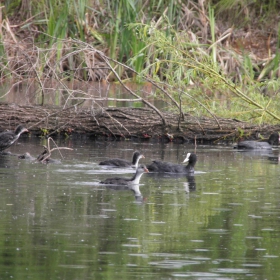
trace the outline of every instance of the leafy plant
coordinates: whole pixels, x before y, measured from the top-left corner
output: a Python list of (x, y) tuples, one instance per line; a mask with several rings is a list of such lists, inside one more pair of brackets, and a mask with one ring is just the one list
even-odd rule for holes
[(48, 129), (44, 128), (41, 128), (42, 136), (45, 136), (49, 134), (49, 133)]
[[(217, 114), (220, 116), (229, 116), (229, 110), (232, 117), (235, 113), (239, 118), (261, 123), (270, 119), (280, 120), (276, 108), (280, 104), (280, 100), (276, 101), (277, 106), (272, 105), (271, 99), (257, 92), (252, 93), (254, 82), (253, 83), (254, 74), (252, 64), (250, 60), (245, 60), (244, 69), (248, 70), (244, 72), (244, 76), (248, 82), (249, 87), (244, 89), (243, 84), (236, 84), (224, 74), (220, 70), (213, 57), (209, 55), (209, 50), (199, 43), (193, 44), (187, 34), (183, 32), (177, 32), (169, 26), (171, 36), (167, 36), (160, 26), (139, 24), (130, 25), (130, 27), (139, 30), (140, 37), (146, 44), (146, 52), (152, 54), (152, 58), (157, 57), (156, 61), (149, 60), (149, 67), (142, 71), (142, 75), (152, 75), (155, 82), (159, 82), (158, 73), (151, 70), (153, 65), (157, 67), (160, 65), (160, 81), (164, 80), (164, 83), (175, 100), (178, 100), (178, 92), (182, 92), (184, 97), (182, 100), (182, 107), (198, 106), (199, 104), (201, 115), (206, 113)], [(212, 107), (216, 101), (215, 92), (221, 92), (220, 98), (222, 98), (223, 92), (227, 93), (225, 104), (223, 108), (221, 101), (219, 107)], [(232, 103), (228, 109), (228, 102)], [(191, 80), (194, 86), (190, 85)], [(167, 20), (164, 24), (168, 24)], [(188, 73), (187, 77), (184, 73)], [(172, 69), (172, 74), (169, 73)]]

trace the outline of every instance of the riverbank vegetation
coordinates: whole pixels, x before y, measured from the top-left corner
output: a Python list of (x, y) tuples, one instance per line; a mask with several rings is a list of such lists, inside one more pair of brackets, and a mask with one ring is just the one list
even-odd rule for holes
[[(279, 20), (280, 4), (276, 0), (239, 1), (228, 0), (218, 1), (175, 1), (136, 1), (128, 0), (110, 1), (78, 0), (38, 1), (34, 6), (31, 1), (5, 0), (5, 6), (1, 7), (0, 43), (0, 76), (2, 83), (11, 84), (2, 95), (6, 97), (16, 86), (25, 84), (27, 92), (32, 90), (41, 104), (45, 104), (49, 96), (55, 96), (52, 103), (66, 106), (75, 104), (79, 106), (90, 99), (93, 110), (101, 110), (107, 100), (118, 102), (129, 100), (131, 106), (139, 106), (139, 101), (156, 111), (159, 116), (162, 110), (177, 112), (180, 120), (181, 113), (188, 113), (197, 117), (205, 116), (213, 118), (220, 117), (233, 118), (258, 124), (279, 122), (280, 118), (279, 108), (280, 104), (279, 88), (280, 84)], [(118, 83), (131, 97), (124, 99), (101, 94), (99, 86), (93, 93), (86, 90), (95, 82), (100, 86), (109, 88), (112, 83)], [(157, 108), (150, 97), (165, 100), (166, 108)], [(135, 91), (135, 82), (139, 85)], [(147, 91), (147, 84), (151, 85)]]

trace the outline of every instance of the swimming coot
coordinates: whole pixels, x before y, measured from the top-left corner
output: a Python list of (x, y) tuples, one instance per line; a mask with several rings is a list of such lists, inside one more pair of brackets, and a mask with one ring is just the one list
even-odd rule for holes
[(27, 132), (29, 131), (24, 127), (21, 125), (20, 125), (14, 130), (16, 131), (5, 131), (1, 133), (0, 134), (0, 152), (1, 152), (8, 148), (16, 142), (22, 133)]
[(99, 163), (99, 165), (104, 165), (116, 167), (130, 167), (137, 168), (138, 166), (139, 161), (141, 158), (145, 158), (143, 154), (139, 154), (141, 153), (138, 151), (136, 151), (133, 153), (132, 162), (127, 161), (127, 160), (116, 158), (106, 160)]
[(234, 147), (235, 149), (252, 150), (252, 149), (257, 150), (262, 150), (262, 149), (266, 150), (270, 150), (272, 149), (272, 145), (279, 145), (279, 134), (280, 133), (276, 132), (272, 134), (271, 134), (267, 142), (256, 141), (250, 140), (242, 141), (238, 143)]
[(24, 159), (31, 160), (35, 160), (35, 158), (30, 155), (31, 154), (27, 152), (23, 154), (18, 156), (18, 159)]
[(196, 163), (197, 159), (197, 158), (196, 154), (192, 153), (188, 153), (187, 156), (183, 162), (183, 163), (188, 162), (188, 165), (186, 166), (178, 164), (175, 164), (167, 162), (157, 161), (153, 161), (152, 164), (148, 165), (147, 167), (150, 172), (154, 172), (165, 173), (169, 172), (170, 173), (183, 173), (185, 174), (194, 173), (194, 167)]
[(101, 184), (105, 184), (122, 185), (128, 185), (139, 184), (141, 176), (143, 175), (143, 173), (149, 172), (149, 171), (144, 164), (140, 164), (137, 169), (134, 175), (131, 179), (119, 177), (108, 178), (105, 180), (100, 182)]

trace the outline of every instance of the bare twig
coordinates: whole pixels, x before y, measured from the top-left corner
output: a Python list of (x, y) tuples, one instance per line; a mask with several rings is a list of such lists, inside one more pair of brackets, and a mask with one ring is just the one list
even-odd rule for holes
[(81, 104), (85, 101), (83, 100), (77, 104), (70, 106), (66, 108), (61, 109), (59, 112), (56, 112), (52, 114), (50, 114), (44, 118), (42, 119), (38, 122), (28, 128), (29, 129), (33, 128), (31, 127), (35, 127), (37, 126), (44, 121), (50, 117), (53, 116), (57, 115), (63, 111), (66, 111), (72, 109)]
[[(73, 149), (65, 147), (58, 147), (55, 142), (50, 136), (48, 139), (48, 146), (43, 146), (44, 148), (43, 152), (37, 157), (37, 161), (41, 162), (42, 163), (47, 163), (49, 160), (52, 152), (56, 150), (58, 150), (62, 158), (63, 158), (62, 154), (61, 154), (60, 150), (73, 150)], [(56, 147), (51, 149), (50, 146), (50, 141), (52, 141)]]
[(165, 124), (166, 126), (166, 121), (161, 112), (153, 105), (149, 102), (147, 101), (143, 98), (139, 96), (135, 93), (123, 83), (121, 79), (117, 73), (114, 69), (109, 62), (108, 58), (104, 56), (103, 58), (107, 64), (111, 69), (112, 73), (113, 72), (120, 83), (129, 93), (136, 97), (141, 99), (143, 103), (150, 107), (151, 108), (156, 111), (156, 112), (161, 118), (164, 126)]

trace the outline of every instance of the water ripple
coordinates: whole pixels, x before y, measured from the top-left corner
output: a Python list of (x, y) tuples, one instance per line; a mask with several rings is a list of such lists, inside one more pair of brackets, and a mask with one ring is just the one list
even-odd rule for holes
[(156, 266), (162, 268), (168, 269), (172, 269), (176, 268), (177, 269), (182, 267), (185, 266), (198, 264), (202, 263), (200, 261), (186, 260), (166, 260), (162, 261), (159, 261), (149, 262), (150, 265)]

